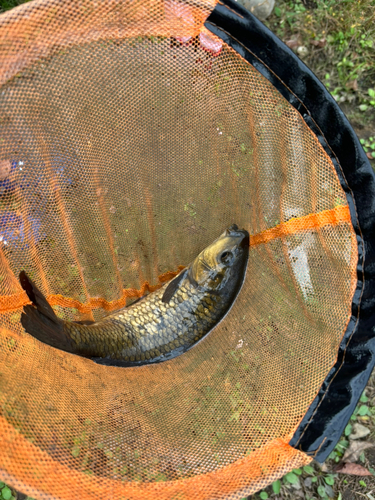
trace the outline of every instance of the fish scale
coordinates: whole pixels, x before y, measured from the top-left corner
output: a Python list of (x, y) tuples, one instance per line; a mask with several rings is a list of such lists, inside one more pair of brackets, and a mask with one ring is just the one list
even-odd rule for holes
[[(101, 357), (132, 362), (153, 358), (157, 355), (155, 349), (167, 352), (172, 343), (172, 348), (181, 347), (190, 347), (192, 337), (196, 343), (217, 321), (217, 317), (222, 310), (222, 298), (213, 296), (209, 290), (198, 291), (186, 277), (176, 294), (175, 299), (166, 304), (161, 301), (168, 283), (155, 293), (148, 296), (131, 306), (105, 318), (102, 322), (96, 325), (81, 325), (70, 322), (65, 322), (65, 329), (78, 347), (83, 343), (87, 346), (95, 346), (95, 348), (88, 347), (86, 355), (97, 356)], [(202, 328), (202, 316), (204, 320), (204, 328)], [(133, 340), (129, 347), (129, 338)]]

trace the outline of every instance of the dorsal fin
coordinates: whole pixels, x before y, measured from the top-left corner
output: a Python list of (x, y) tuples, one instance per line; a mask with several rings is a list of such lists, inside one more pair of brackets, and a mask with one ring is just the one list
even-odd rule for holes
[(176, 292), (178, 288), (180, 283), (185, 277), (189, 269), (185, 269), (175, 278), (169, 283), (165, 290), (161, 301), (168, 304)]

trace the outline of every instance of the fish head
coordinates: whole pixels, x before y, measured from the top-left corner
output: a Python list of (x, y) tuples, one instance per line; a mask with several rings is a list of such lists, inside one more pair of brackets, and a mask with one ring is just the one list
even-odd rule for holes
[(249, 250), (249, 233), (245, 230), (239, 230), (237, 226), (233, 224), (218, 238), (201, 252), (191, 264), (189, 271), (189, 279), (194, 285), (204, 287), (213, 291), (219, 291), (224, 289), (230, 281), (236, 281), (240, 278), (242, 282), (247, 263)]

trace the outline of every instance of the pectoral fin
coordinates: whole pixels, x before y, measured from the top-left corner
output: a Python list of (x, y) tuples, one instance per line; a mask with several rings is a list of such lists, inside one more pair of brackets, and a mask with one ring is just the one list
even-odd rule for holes
[(181, 282), (186, 276), (189, 269), (185, 269), (176, 277), (169, 283), (165, 290), (161, 301), (168, 304), (178, 289)]

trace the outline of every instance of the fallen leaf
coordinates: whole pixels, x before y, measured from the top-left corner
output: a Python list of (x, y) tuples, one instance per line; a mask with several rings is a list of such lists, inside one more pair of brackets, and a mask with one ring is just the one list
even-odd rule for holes
[(298, 47), (300, 45), (299, 40), (295, 39), (291, 39), (285, 42), (288, 47), (292, 49)]
[(321, 48), (325, 46), (326, 44), (326, 39), (322, 38), (324, 39), (316, 40), (310, 40), (310, 43), (315, 46)]
[(352, 80), (346, 83), (346, 85), (345, 85), (347, 89), (351, 89), (355, 91), (359, 90), (358, 89), (358, 83), (356, 79), (354, 80)]
[(370, 160), (374, 159), (374, 156), (373, 158), (372, 153), (368, 153), (370, 152), (366, 153), (366, 155)]
[(334, 468), (335, 472), (347, 474), (351, 475), (366, 476), (372, 476), (372, 475), (366, 468), (361, 465), (352, 463), (343, 463)]
[(374, 447), (375, 445), (374, 443), (372, 443), (364, 441), (351, 441), (349, 446), (345, 452), (344, 457), (343, 455), (342, 461), (348, 463), (352, 463), (356, 462), (359, 458), (362, 452), (366, 449)]
[(306, 488), (310, 488), (312, 484), (312, 479), (313, 478), (309, 477), (304, 480), (304, 484)]
[(359, 423), (368, 424), (370, 420), (370, 419), (367, 415), (365, 416), (361, 416), (357, 415), (357, 421), (358, 419)]

